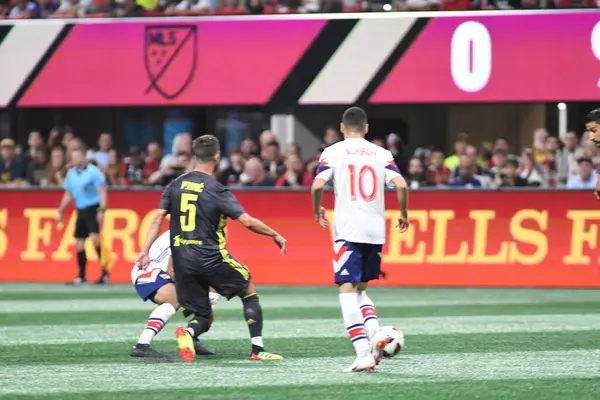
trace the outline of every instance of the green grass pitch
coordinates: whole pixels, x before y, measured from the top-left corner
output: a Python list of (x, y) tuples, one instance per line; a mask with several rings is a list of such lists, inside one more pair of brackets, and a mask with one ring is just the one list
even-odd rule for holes
[[(221, 301), (215, 311), (215, 324), (204, 337), (205, 344), (219, 353), (215, 358), (200, 358), (196, 363), (152, 363), (130, 358), (127, 353), (137, 338), (153, 306), (140, 301), (131, 287), (126, 285), (70, 287), (59, 285), (2, 283), (0, 287), (0, 399), (108, 400), (197, 399), (285, 400), (386, 399), (484, 399), (579, 400), (600, 398), (600, 290), (454, 289), (398, 288), (375, 288), (370, 290), (381, 324), (396, 326), (405, 332), (406, 348), (398, 357), (384, 360), (376, 372), (348, 374), (341, 371), (353, 361), (353, 351), (342, 324), (335, 287), (261, 287), (259, 293), (265, 316), (264, 338), (267, 349), (286, 356), (282, 362), (252, 362), (246, 360), (249, 350), (248, 335), (239, 300)], [(173, 355), (177, 353), (173, 329), (185, 320), (178, 314), (155, 339), (155, 348)]]

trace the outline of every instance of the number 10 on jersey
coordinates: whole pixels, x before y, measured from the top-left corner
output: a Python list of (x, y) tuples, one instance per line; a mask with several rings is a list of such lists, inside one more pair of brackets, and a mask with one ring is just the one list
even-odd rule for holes
[[(351, 163), (348, 167), (350, 174), (350, 185), (351, 201), (357, 201), (357, 185), (358, 187), (358, 192), (361, 198), (365, 201), (370, 202), (375, 199), (377, 191), (377, 177), (375, 171), (371, 166), (367, 165), (362, 166), (357, 177), (356, 170), (356, 166)], [(366, 174), (370, 174), (372, 183), (370, 191), (366, 188), (364, 179)]]

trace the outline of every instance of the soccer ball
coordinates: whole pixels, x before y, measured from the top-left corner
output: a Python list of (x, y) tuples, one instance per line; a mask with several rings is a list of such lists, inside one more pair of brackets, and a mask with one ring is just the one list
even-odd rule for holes
[(404, 347), (405, 341), (403, 333), (398, 329), (394, 327), (390, 326), (381, 326), (375, 336), (375, 339), (378, 343), (380, 341), (384, 341), (383, 354), (384, 357), (392, 357), (398, 354), (402, 349)]

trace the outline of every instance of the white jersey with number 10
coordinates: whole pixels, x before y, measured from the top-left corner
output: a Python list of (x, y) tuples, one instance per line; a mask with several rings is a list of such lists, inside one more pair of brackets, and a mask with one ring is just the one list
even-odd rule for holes
[(341, 239), (355, 243), (384, 244), (386, 239), (385, 206), (384, 194), (386, 185), (390, 184), (393, 178), (401, 175), (390, 152), (361, 138), (350, 138), (335, 144), (325, 149), (322, 154), (318, 165), (316, 177), (328, 181), (333, 178), (335, 194), (334, 225), (334, 240)]

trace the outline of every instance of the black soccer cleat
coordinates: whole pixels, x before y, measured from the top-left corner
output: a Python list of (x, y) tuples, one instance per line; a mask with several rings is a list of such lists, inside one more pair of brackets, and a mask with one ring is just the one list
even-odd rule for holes
[(94, 283), (98, 285), (108, 284), (109, 282), (109, 274), (107, 273), (103, 273), (101, 277)]
[(217, 354), (213, 351), (206, 349), (198, 340), (194, 340), (194, 346), (196, 354), (196, 355), (209, 356), (213, 356)]
[(147, 344), (142, 344), (138, 343), (130, 350), (129, 354), (131, 357), (142, 358), (168, 358), (168, 356), (153, 349)]

